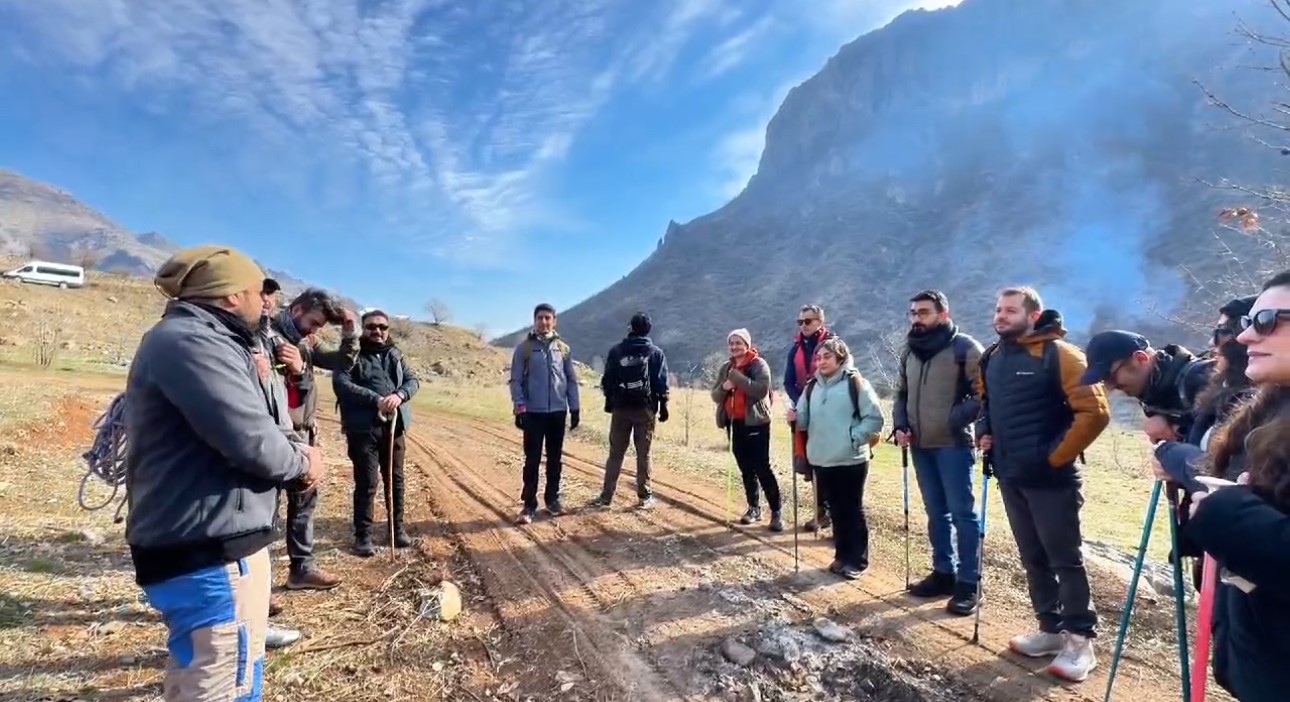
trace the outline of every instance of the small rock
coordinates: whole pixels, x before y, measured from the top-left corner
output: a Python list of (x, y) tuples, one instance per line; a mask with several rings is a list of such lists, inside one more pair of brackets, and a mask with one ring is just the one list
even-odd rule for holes
[(735, 664), (742, 667), (748, 667), (755, 659), (757, 654), (755, 650), (741, 643), (732, 637), (725, 640), (722, 645), (722, 653), (726, 659)]
[(566, 682), (560, 686), (559, 691), (561, 694), (566, 693), (574, 687), (574, 683), (570, 682)]
[(87, 543), (93, 546), (97, 546), (102, 544), (104, 540), (103, 536), (96, 531), (89, 529), (83, 529), (79, 531), (79, 533), (83, 540)]
[(123, 655), (119, 660), (120, 665), (125, 666), (134, 666), (137, 662), (136, 657), (132, 655)]
[(444, 668), (444, 663), (441, 661), (434, 661), (431, 666), (432, 670), (435, 672), (441, 672)]
[(813, 628), (820, 637), (827, 641), (835, 643), (841, 643), (850, 640), (852, 633), (849, 629), (834, 622), (826, 618), (818, 618), (813, 623)]
[(109, 296), (105, 298), (107, 302), (115, 304), (119, 302), (119, 301), (116, 297), (112, 296)]
[(101, 624), (94, 629), (95, 633), (102, 635), (109, 635), (121, 632), (125, 629), (125, 623), (123, 622), (114, 620)]

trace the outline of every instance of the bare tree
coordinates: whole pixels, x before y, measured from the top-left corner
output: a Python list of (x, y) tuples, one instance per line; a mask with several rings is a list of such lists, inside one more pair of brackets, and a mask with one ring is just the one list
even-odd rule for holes
[(430, 315), (432, 323), (436, 326), (450, 322), (452, 317), (452, 313), (446, 302), (438, 298), (432, 298), (426, 304), (424, 309)]
[(409, 339), (415, 329), (415, 323), (405, 318), (391, 318), (389, 321), (391, 335), (397, 340), (405, 341)]
[(877, 339), (867, 344), (867, 365), (873, 369), (875, 390), (885, 397), (889, 397), (895, 394), (899, 383), (900, 363), (905, 349), (906, 331), (900, 328), (893, 328), (879, 335)]
[(479, 323), (474, 326), (474, 331), (479, 341), (484, 342), (489, 342), (489, 330), (487, 325), (483, 323)]
[(56, 360), (61, 347), (62, 337), (62, 329), (56, 325), (47, 317), (37, 319), (33, 329), (34, 334), (33, 359), (36, 364), (43, 369), (48, 369)]

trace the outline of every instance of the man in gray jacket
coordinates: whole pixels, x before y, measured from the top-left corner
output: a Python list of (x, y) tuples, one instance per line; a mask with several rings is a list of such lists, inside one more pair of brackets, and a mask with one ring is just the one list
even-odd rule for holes
[(180, 251), (160, 267), (154, 283), (171, 299), (162, 318), (142, 339), (128, 374), (125, 419), (127, 435), (126, 480), (129, 502), (126, 534), (139, 585), (167, 625), (170, 659), (164, 678), (164, 698), (192, 702), (261, 699), (271, 571), (268, 553), (278, 492), (285, 484), (315, 485), (325, 470), (319, 449), (292, 442), (273, 419), (253, 361), (264, 274), (250, 257), (227, 247), (202, 246)]
[[(346, 308), (333, 296), (322, 290), (311, 288), (301, 293), (284, 309), (270, 317), (269, 338), (286, 385), (288, 408), (294, 430), (306, 437), (310, 445), (318, 446), (318, 437), (316, 414), (318, 398), (315, 368), (344, 373), (352, 368), (358, 356), (357, 322), (354, 313)], [(287, 550), (291, 565), (285, 587), (290, 590), (328, 590), (339, 586), (341, 579), (316, 567), (313, 551), (314, 514), (318, 503), (317, 489), (305, 491), (291, 490), (287, 492)], [(342, 338), (338, 349), (324, 349), (314, 338), (328, 323), (342, 326)]]
[(547, 477), (544, 495), (547, 510), (553, 517), (565, 513), (559, 497), (562, 465), (562, 447), (565, 434), (565, 422), (568, 417), (570, 430), (576, 429), (580, 421), (580, 404), (578, 382), (569, 347), (555, 330), (557, 314), (551, 305), (543, 303), (535, 307), (533, 329), (514, 351), (511, 368), (510, 387), (516, 426), (522, 431), (525, 458), (523, 472), (523, 507), (517, 522), (521, 524), (531, 523), (536, 515), (538, 485), (544, 444), (547, 460)]

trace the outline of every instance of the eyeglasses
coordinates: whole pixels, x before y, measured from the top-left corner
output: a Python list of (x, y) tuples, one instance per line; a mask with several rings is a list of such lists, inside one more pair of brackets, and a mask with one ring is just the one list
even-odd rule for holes
[(924, 318), (933, 316), (936, 314), (933, 310), (920, 309), (918, 310), (909, 310), (908, 316), (912, 318)]
[(1220, 346), (1228, 341), (1232, 340), (1239, 332), (1235, 329), (1225, 326), (1218, 326), (1213, 329), (1212, 334), (1212, 342), (1215, 347)]
[(1273, 333), (1276, 329), (1280, 320), (1290, 317), (1290, 309), (1263, 309), (1250, 316), (1243, 316), (1238, 321), (1239, 332), (1244, 332), (1252, 327), (1257, 335), (1267, 336)]
[(367, 324), (364, 328), (368, 331), (388, 331), (389, 327), (388, 325), (380, 324)]
[(814, 323), (818, 322), (820, 320), (817, 318), (801, 318), (796, 321), (799, 326), (807, 326)]

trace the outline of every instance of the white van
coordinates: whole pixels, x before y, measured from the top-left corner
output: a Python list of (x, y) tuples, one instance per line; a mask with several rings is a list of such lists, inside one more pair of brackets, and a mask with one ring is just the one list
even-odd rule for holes
[(16, 279), (28, 283), (56, 286), (63, 289), (84, 287), (85, 281), (84, 267), (74, 265), (41, 261), (30, 261), (18, 268), (2, 273), (3, 277)]

